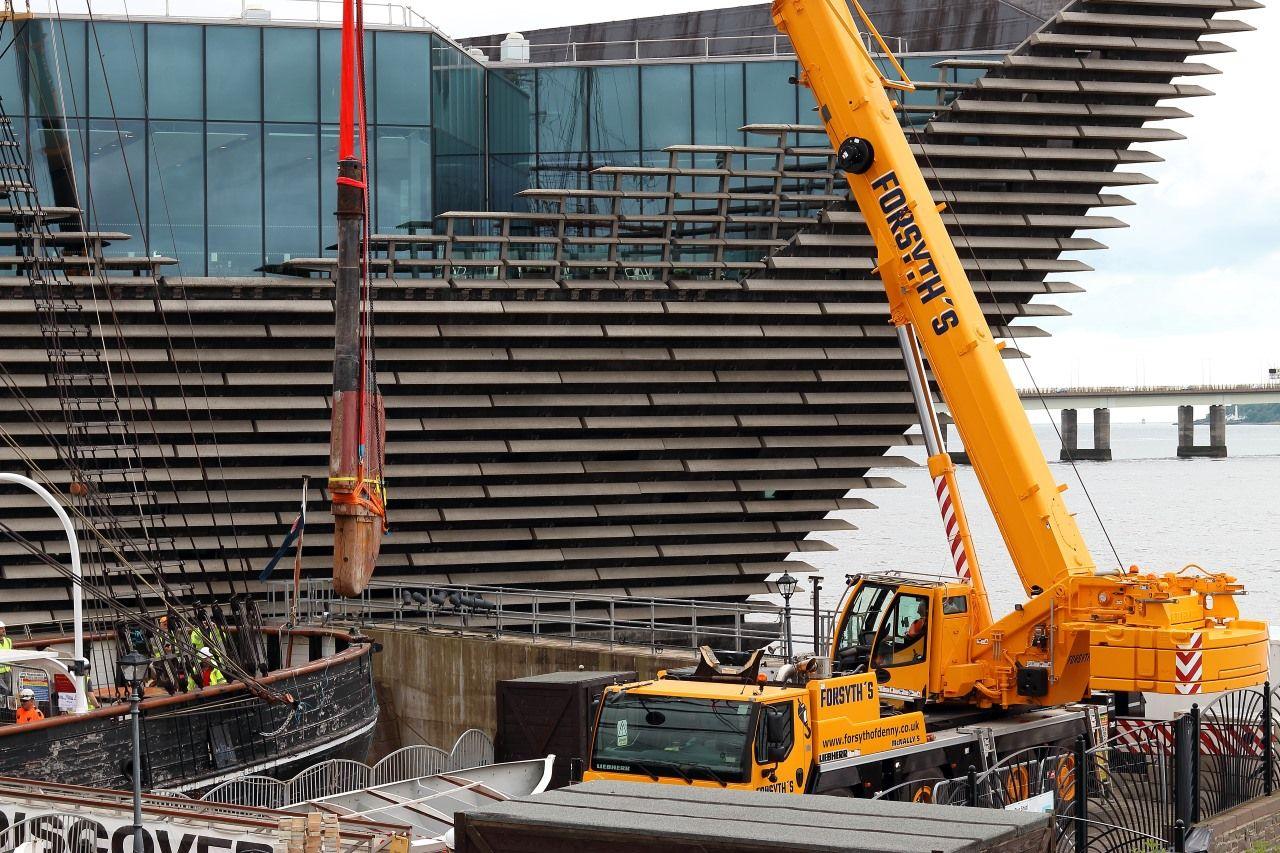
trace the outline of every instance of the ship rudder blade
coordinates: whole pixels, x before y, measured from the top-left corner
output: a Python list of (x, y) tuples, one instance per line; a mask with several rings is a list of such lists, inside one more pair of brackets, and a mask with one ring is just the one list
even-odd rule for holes
[(376, 565), (383, 533), (383, 519), (363, 506), (334, 507), (335, 520), (333, 582), (335, 594), (345, 597), (353, 597), (361, 595), (367, 587)]

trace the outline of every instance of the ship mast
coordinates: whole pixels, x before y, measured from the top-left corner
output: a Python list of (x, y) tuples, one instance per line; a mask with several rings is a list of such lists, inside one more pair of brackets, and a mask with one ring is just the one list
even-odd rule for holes
[[(369, 204), (363, 39), (362, 0), (343, 0), (337, 188), (338, 255), (334, 297), (335, 343), (329, 486), (335, 524), (333, 577), (335, 592), (348, 597), (364, 591), (376, 563), (385, 526), (385, 490), (383, 478), (385, 423), (382, 397), (377, 388), (371, 353), (371, 285), (368, 268)], [(360, 148), (357, 154), (357, 122)]]

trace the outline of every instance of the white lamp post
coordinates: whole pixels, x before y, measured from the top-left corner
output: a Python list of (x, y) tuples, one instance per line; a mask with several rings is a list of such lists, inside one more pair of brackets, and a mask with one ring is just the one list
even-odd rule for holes
[(72, 597), (74, 632), (74, 655), (76, 666), (72, 676), (76, 694), (75, 713), (85, 713), (88, 709), (85, 681), (85, 669), (82, 602), (82, 574), (78, 541), (70, 518), (56, 497), (41, 485), (26, 476), (0, 471), (0, 482), (24, 486), (41, 498), (56, 514), (63, 526), (68, 539), (73, 580)]

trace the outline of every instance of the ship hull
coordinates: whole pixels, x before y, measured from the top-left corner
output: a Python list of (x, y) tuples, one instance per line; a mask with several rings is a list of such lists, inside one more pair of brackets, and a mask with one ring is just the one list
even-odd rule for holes
[[(379, 714), (373, 687), (372, 645), (336, 631), (296, 631), (293, 635), (318, 634), (333, 640), (336, 652), (309, 663), (270, 673), (259, 680), (260, 691), (238, 682), (196, 692), (146, 699), (142, 704), (143, 781), (146, 789), (194, 792), (249, 773), (286, 778), (329, 758), (365, 759)], [(110, 788), (132, 787), (132, 734), (127, 702), (97, 709), (81, 716), (60, 716), (38, 723), (0, 728), (0, 775)], [(265, 692), (293, 698), (292, 704), (264, 699)]]

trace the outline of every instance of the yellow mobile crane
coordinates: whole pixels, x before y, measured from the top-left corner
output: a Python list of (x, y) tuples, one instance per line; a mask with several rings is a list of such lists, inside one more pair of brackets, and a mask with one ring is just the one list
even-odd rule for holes
[[(833, 146), (877, 248), (877, 261), (920, 420), (957, 579), (950, 582), (899, 574), (855, 578), (842, 603), (833, 640), (832, 674), (814, 659), (765, 672), (758, 654), (738, 667), (723, 667), (707, 649), (697, 669), (607, 689), (599, 710), (587, 778), (635, 779), (784, 791), (867, 791), (903, 780), (905, 772), (963, 767), (974, 757), (973, 736), (956, 727), (980, 719), (989, 727), (980, 754), (1057, 742), (1087, 731), (1078, 702), (1095, 690), (1192, 694), (1256, 685), (1267, 677), (1267, 625), (1240, 618), (1234, 595), (1244, 590), (1232, 577), (1191, 567), (1175, 573), (1099, 573), (1039, 447), (995, 341), (895, 113), (889, 92), (914, 88), (856, 0), (852, 4), (899, 79), (886, 78), (865, 46), (845, 0), (775, 0), (771, 11), (778, 28), (789, 35)], [(924, 366), (926, 358), (962, 438), (1029, 600), (999, 619), (993, 617), (957, 487), (954, 466), (943, 445)], [(949, 703), (926, 717), (932, 703)]]
[[(963, 700), (984, 706), (1053, 705), (1078, 700), (1090, 689), (1176, 693), (1225, 690), (1262, 683), (1267, 674), (1267, 626), (1240, 618), (1234, 595), (1244, 590), (1233, 577), (1192, 567), (1176, 573), (1099, 573), (1042, 453), (979, 304), (895, 113), (889, 91), (913, 88), (856, 0), (853, 5), (900, 80), (883, 75), (864, 44), (844, 0), (775, 0), (774, 21), (790, 38), (804, 70), (800, 81), (813, 91), (822, 120), (877, 248), (877, 264), (908, 371), (959, 583), (915, 583), (898, 578), (866, 578), (853, 585), (842, 606), (834, 645), (836, 669), (884, 669), (890, 676), (881, 692), (907, 699)], [(942, 444), (921, 356), (928, 360), (1029, 600), (998, 620), (992, 616), (955, 479), (955, 467)], [(925, 631), (914, 644), (906, 634), (913, 624)]]

